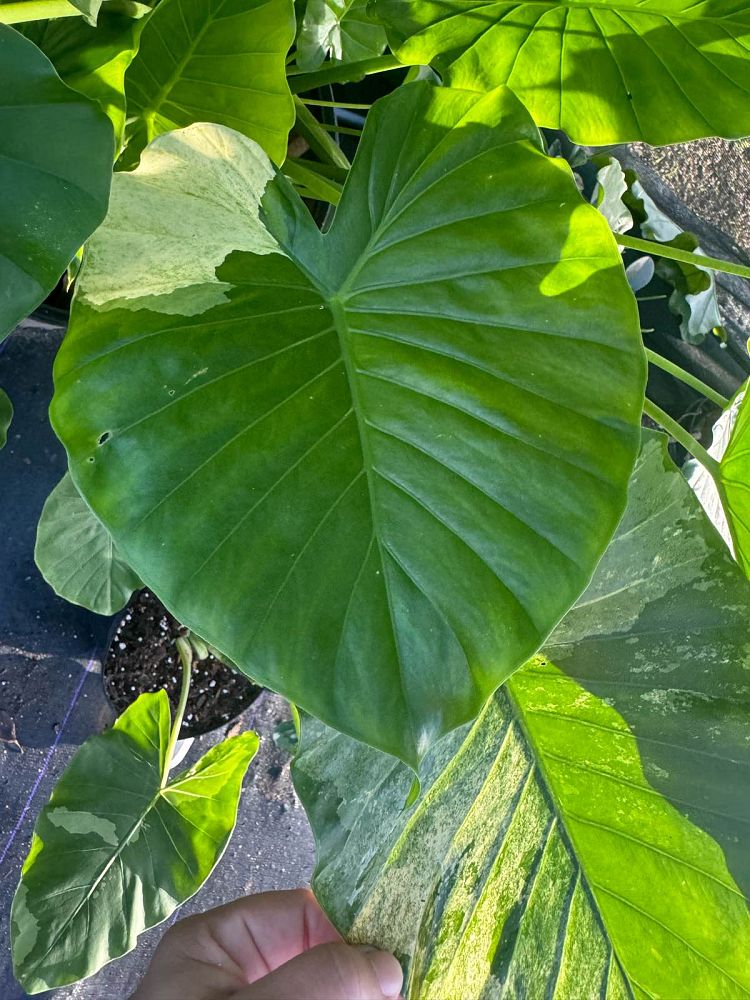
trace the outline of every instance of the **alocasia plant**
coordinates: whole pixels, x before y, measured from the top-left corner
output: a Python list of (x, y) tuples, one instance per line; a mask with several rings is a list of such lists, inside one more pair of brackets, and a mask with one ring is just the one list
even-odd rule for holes
[[(647, 434), (634, 472), (643, 410), (668, 430), (714, 476), (741, 566), (747, 567), (748, 409), (743, 406), (721, 464), (643, 391), (647, 358), (724, 407), (723, 395), (643, 346), (621, 247), (697, 270), (696, 254), (652, 239), (633, 179), (599, 159), (598, 211), (581, 197), (566, 162), (549, 154), (538, 126), (562, 127), (579, 143), (676, 142), (707, 134), (748, 134), (749, 11), (728, 2), (569, 3), (335, 2), (162, 0), (156, 5), (28, 0), (0, 6), (0, 72), (8, 77), (0, 113), (0, 165), (19, 194), (0, 210), (1, 324), (8, 328), (39, 302), (102, 217), (117, 155), (109, 215), (85, 248), (68, 334), (56, 362), (52, 421), (69, 454), (69, 473), (51, 494), (40, 521), (36, 561), (55, 590), (97, 612), (115, 612), (143, 580), (188, 627), (256, 679), (305, 709), (295, 779), (319, 842), (316, 890), (342, 932), (395, 949), (408, 968), (408, 997), (744, 996), (750, 992), (748, 894), (746, 581), (657, 438)], [(15, 967), (26, 989), (38, 990), (95, 972), (200, 886), (230, 835), (242, 776), (256, 745), (251, 733), (219, 746), (185, 775), (170, 781), (166, 769), (176, 734), (164, 695), (147, 695), (81, 751), (42, 814), (13, 910)], [(124, 813), (115, 793), (92, 798), (106, 783), (114, 757), (136, 751), (149, 790)], [(320, 87), (400, 67), (371, 111)], [(331, 136), (342, 124), (315, 116), (326, 105), (368, 113), (353, 165)], [(163, 824), (168, 834), (144, 889), (142, 846)], [(214, 832), (210, 846), (190, 831), (191, 808), (203, 810)], [(750, 276), (750, 267), (701, 257), (699, 267)], [(215, 763), (232, 759), (231, 783), (205, 782)], [(202, 780), (201, 798), (176, 807), (185, 782)], [(73, 867), (59, 858), (81, 836), (86, 849)], [(337, 210), (313, 214), (303, 199), (324, 198)], [(687, 335), (704, 335), (705, 319), (689, 314)], [(11, 414), (0, 394), (0, 427)]]

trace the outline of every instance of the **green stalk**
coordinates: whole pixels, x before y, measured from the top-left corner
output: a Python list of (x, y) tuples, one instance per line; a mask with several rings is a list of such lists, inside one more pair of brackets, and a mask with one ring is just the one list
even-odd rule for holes
[(169, 770), (181, 727), (190, 687), (192, 659), (192, 647), (187, 639), (178, 636), (175, 642), (182, 666), (182, 682), (179, 701), (170, 733), (165, 759), (165, 765), (161, 783), (161, 788), (165, 787), (169, 779)]
[(363, 103), (355, 103), (338, 101), (320, 100), (305, 98), (303, 103), (308, 106), (334, 108), (354, 110), (369, 110), (372, 105)]
[(750, 267), (741, 265), (664, 245), (653, 241), (640, 239), (619, 234), (615, 234), (616, 241), (621, 246), (657, 256), (690, 264), (712, 270), (750, 278)]
[(11, 24), (42, 20), (49, 18), (60, 18), (76, 16), (81, 16), (82, 12), (66, 0), (20, 0), (20, 2), (13, 2), (5, 4), (0, 4), (0, 23)]
[(342, 184), (311, 169), (304, 162), (294, 158), (288, 158), (282, 168), (285, 175), (297, 185), (301, 185), (305, 189), (306, 195), (333, 205), (338, 205), (341, 196)]
[(326, 163), (348, 170), (351, 165), (348, 159), (338, 145), (322, 126), (300, 98), (296, 97), (294, 99), (296, 114), (296, 127), (299, 132), (307, 141), (311, 149)]
[(313, 72), (306, 72), (290, 70), (288, 74), (288, 82), (293, 94), (300, 94), (333, 83), (345, 83), (358, 81), (371, 74), (383, 72), (393, 69), (401, 68), (403, 64), (393, 55), (384, 55), (379, 57), (349, 63), (332, 65)]
[(675, 377), (679, 380), (688, 385), (715, 403), (724, 410), (729, 404), (729, 400), (695, 376), (689, 373), (676, 364), (668, 360), (650, 349), (646, 348), (646, 354), (649, 362)]
[(664, 411), (649, 399), (644, 399), (643, 411), (672, 436), (683, 448), (703, 465), (720, 488), (720, 463), (711, 456), (706, 451), (693, 436)]
[[(34, 21), (78, 16), (82, 16), (82, 11), (66, 0), (17, 0), (9, 3), (0, 3), (0, 23), (7, 24), (25, 23)], [(106, 5), (107, 10), (115, 10), (126, 15), (137, 17), (143, 10), (142, 5), (131, 0), (111, 0)]]
[(357, 136), (361, 136), (363, 129), (342, 126), (338, 124), (331, 124), (321, 123), (320, 128), (326, 132)]

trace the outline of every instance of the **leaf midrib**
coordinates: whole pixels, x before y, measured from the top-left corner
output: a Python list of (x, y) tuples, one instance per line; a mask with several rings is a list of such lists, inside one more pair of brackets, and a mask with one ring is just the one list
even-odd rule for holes
[[(382, 578), (391, 621), (391, 629), (398, 662), (398, 678), (405, 707), (410, 740), (415, 751), (417, 747), (409, 703), (404, 683), (404, 668), (395, 621), (394, 604), (385, 563), (385, 555), (381, 538), (382, 529), (377, 505), (374, 501), (375, 493), (375, 464), (363, 415), (363, 405), (360, 397), (357, 373), (353, 367), (346, 338), (352, 336), (347, 319), (345, 307), (337, 293), (327, 298), (337, 335), (351, 395), (362, 455), (370, 503), (373, 532), (377, 544), (382, 573)], [(359, 259), (358, 264), (366, 258), (366, 250)], [(346, 284), (352, 273), (350, 272)]]
[(526, 725), (524, 714), (512, 691), (512, 679), (501, 687), (506, 697), (512, 717), (517, 725), (533, 759), (542, 789), (553, 815), (558, 821), (566, 842), (579, 872), (579, 876), (587, 891), (586, 895), (595, 913), (600, 926), (610, 947), (610, 962), (615, 961), (619, 967), (624, 980), (630, 991), (630, 996), (634, 996), (631, 979), (618, 955), (616, 946), (593, 889), (594, 884), (587, 871), (567, 824), (565, 812), (560, 805), (546, 770), (545, 759)]

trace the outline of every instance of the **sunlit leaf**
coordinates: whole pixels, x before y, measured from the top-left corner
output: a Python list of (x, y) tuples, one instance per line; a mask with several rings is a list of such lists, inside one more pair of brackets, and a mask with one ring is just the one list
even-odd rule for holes
[(301, 750), (293, 765), (295, 784), (310, 817), (319, 847), (314, 889), (339, 928), (353, 939), (394, 950), (408, 969), (408, 1000), (489, 1000), (512, 996), (580, 1000), (592, 997), (745, 997), (750, 991), (750, 913), (750, 798), (745, 794), (750, 763), (747, 619), (750, 612), (750, 589), (667, 454), (665, 438), (649, 434), (633, 478), (627, 512), (586, 593), (553, 634), (546, 650), (508, 681), (475, 723), (444, 738), (423, 763), (421, 797), (413, 807), (403, 808), (414, 775), (404, 765), (308, 718), (303, 719)]
[(58, 74), (68, 86), (97, 102), (113, 122), (118, 144), (122, 141), (126, 115), (126, 105), (124, 91), (124, 75), (137, 50), (139, 39), (149, 7), (133, 4), (134, 12), (127, 14), (105, 7), (99, 16), (97, 28), (90, 27), (82, 18), (61, 18), (53, 20), (30, 22), (22, 26), (23, 34), (34, 42), (52, 62)]
[(223, 853), (235, 823), (242, 781), (259, 743), (256, 735), (248, 731), (218, 744), (188, 770), (163, 783), (170, 726), (170, 710), (166, 692), (141, 695), (105, 733), (89, 738), (77, 753), (39, 816), (12, 909), (13, 955), (15, 975), (30, 994), (61, 986), (91, 974), (109, 961), (133, 949), (140, 932), (166, 919), (175, 908), (199, 889)]
[(149, 141), (164, 133), (201, 120), (226, 125), (256, 140), (276, 163), (282, 163), (286, 155), (288, 134), (295, 117), (293, 101), (286, 79), (285, 60), (296, 31), (293, 0), (161, 0), (142, 33), (139, 51), (126, 76), (130, 139), (125, 155), (131, 162)]
[[(285, 179), (268, 180), (258, 217), (258, 185), (265, 184), (256, 146), (235, 135), (231, 162), (218, 177), (216, 148), (231, 140), (216, 126), (196, 126), (158, 141), (143, 169), (164, 203), (150, 202), (168, 261), (184, 198), (193, 193), (191, 261), (166, 275), (171, 291), (150, 301), (137, 291), (149, 286), (158, 254), (157, 225), (104, 268), (97, 255), (117, 233), (139, 230), (116, 192), (113, 213), (97, 235), (81, 277), (70, 330), (57, 361), (53, 421), (69, 452), (73, 479), (128, 561), (175, 615), (251, 675), (326, 721), (415, 764), (439, 735), (474, 716), (491, 692), (534, 651), (584, 587), (620, 516), (638, 443), (644, 366), (635, 305), (607, 222), (581, 199), (566, 163), (543, 155), (534, 124), (509, 90), (480, 95), (420, 83), (407, 86), (374, 106), (333, 224), (324, 236)], [(219, 227), (226, 186), (245, 207), (232, 232)], [(116, 191), (138, 183), (138, 172), (116, 180)]]
[(730, 436), (721, 460), (720, 471), (721, 497), (733, 543), (735, 556), (749, 578), (750, 576), (750, 402), (750, 393), (746, 390), (730, 409), (729, 420)]
[(434, 65), (451, 86), (485, 90), (505, 83), (515, 91), (540, 125), (565, 130), (574, 141), (586, 145), (603, 145), (637, 139), (658, 145), (717, 135), (733, 138), (750, 134), (750, 5), (729, 0), (540, 0), (374, 0), (373, 10), (387, 26), (390, 43), (403, 62)]

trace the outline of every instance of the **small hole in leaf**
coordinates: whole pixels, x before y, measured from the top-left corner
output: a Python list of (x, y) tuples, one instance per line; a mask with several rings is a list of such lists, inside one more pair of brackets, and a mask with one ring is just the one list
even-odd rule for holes
[(86, 460), (90, 463), (93, 463), (95, 460), (93, 456), (91, 456)]
[(110, 431), (108, 431), (101, 434), (98, 440), (98, 445), (103, 445), (109, 439), (110, 435)]

